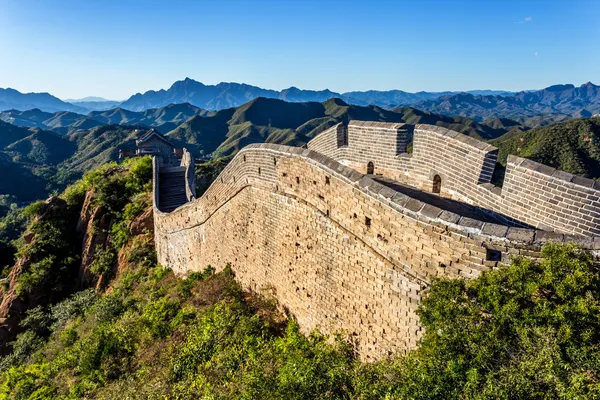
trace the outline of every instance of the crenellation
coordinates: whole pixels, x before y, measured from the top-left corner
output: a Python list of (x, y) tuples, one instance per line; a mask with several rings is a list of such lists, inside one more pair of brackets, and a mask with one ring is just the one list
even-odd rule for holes
[[(394, 131), (397, 138), (406, 138), (405, 132), (409, 129), (406, 125), (381, 123), (371, 124), (352, 120), (348, 125), (350, 140), (347, 148), (331, 150), (309, 141), (308, 148), (321, 152), (360, 172), (381, 175), (424, 191), (433, 192), (436, 177), (441, 180), (440, 195), (482, 208), (499, 220), (517, 226), (529, 225), (562, 232), (587, 236), (600, 233), (600, 221), (595, 217), (590, 221), (590, 213), (600, 214), (600, 183), (590, 179), (573, 175), (536, 162), (512, 155), (508, 157), (505, 178), (501, 188), (491, 183), (499, 151), (492, 145), (441, 127), (419, 124), (414, 127), (413, 154), (403, 153), (399, 156), (392, 154), (394, 146), (390, 141), (390, 132)], [(369, 171), (369, 165), (373, 165), (373, 171)]]

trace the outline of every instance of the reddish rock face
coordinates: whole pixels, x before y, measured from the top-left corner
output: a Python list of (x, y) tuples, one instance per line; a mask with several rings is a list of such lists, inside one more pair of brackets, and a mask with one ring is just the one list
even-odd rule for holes
[(154, 226), (153, 211), (151, 207), (150, 207), (147, 209), (130, 223), (129, 228), (131, 235), (134, 236), (142, 234), (146, 232), (154, 232)]
[(94, 284), (97, 278), (90, 272), (90, 268), (94, 260), (97, 248), (104, 248), (109, 245), (109, 234), (112, 223), (112, 217), (107, 216), (103, 207), (95, 206), (90, 213), (90, 216), (83, 233), (82, 252), (81, 262), (79, 270), (79, 281), (80, 285)]
[[(0, 286), (0, 354), (7, 354), (9, 349), (5, 344), (15, 339), (16, 335), (23, 330), (19, 325), (24, 316), (26, 311), (37, 300), (29, 298), (22, 299), (18, 297), (16, 289), (19, 277), (23, 271), (27, 269), (29, 265), (32, 261), (26, 257), (20, 257), (11, 270), (8, 276)], [(35, 222), (43, 220), (48, 217), (51, 213), (64, 209), (68, 206), (65, 201), (57, 197), (51, 197), (46, 202), (41, 209), (40, 213)], [(35, 235), (31, 232), (26, 232), (24, 236), (26, 243), (30, 244), (36, 240)]]

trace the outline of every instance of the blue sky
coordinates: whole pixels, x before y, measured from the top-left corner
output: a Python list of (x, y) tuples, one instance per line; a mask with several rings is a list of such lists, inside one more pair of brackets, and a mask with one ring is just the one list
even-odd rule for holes
[(188, 77), (209, 84), (225, 81), (242, 82), (272, 89), (296, 86), (305, 89), (329, 89), (334, 91), (399, 89), (409, 91), (428, 91), (490, 89), (516, 90), (542, 88), (557, 83), (583, 84), (588, 81), (600, 84), (600, 0), (582, 1), (484, 1), (390, 1), (309, 1), (198, 1), (176, 0), (163, 1), (91, 0), (0, 0), (0, 87), (11, 87), (24, 92), (49, 92), (61, 98), (97, 96), (113, 99), (124, 99), (137, 92), (168, 87), (175, 81)]

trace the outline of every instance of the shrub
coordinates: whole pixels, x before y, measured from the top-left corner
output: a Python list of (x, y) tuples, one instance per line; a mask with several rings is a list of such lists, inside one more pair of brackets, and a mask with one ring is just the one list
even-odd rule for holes
[(25, 207), (22, 211), (22, 215), (26, 218), (30, 220), (34, 218), (39, 215), (41, 211), (45, 204), (45, 202), (41, 200), (33, 203)]
[(88, 184), (82, 179), (68, 186), (65, 191), (59, 196), (66, 201), (68, 205), (72, 207), (82, 205), (85, 198), (86, 192), (89, 188), (89, 184)]
[(120, 221), (113, 224), (111, 228), (111, 244), (117, 252), (129, 239), (131, 235), (129, 230), (128, 225), (125, 221)]
[(156, 252), (154, 248), (153, 243), (147, 238), (140, 237), (136, 237), (133, 241), (128, 261), (136, 263), (144, 262), (148, 266), (156, 264)]
[(91, 313), (95, 316), (97, 321), (102, 323), (111, 321), (120, 315), (124, 312), (126, 308), (122, 300), (118, 294), (109, 294), (100, 298), (94, 305), (91, 310)]
[(215, 268), (209, 265), (205, 269), (202, 273), (197, 272), (193, 272), (188, 275), (182, 282), (180, 292), (185, 297), (189, 297), (191, 294), (191, 290), (196, 282), (203, 280), (214, 274)]
[(27, 310), (25, 318), (20, 322), (20, 326), (33, 332), (41, 336), (45, 335), (49, 329), (52, 323), (52, 316), (44, 310), (44, 308), (40, 305), (36, 307), (28, 310)]
[(59, 303), (51, 307), (51, 314), (54, 322), (52, 325), (52, 330), (55, 331), (65, 326), (68, 321), (84, 314), (97, 300), (97, 295), (93, 289), (88, 289), (76, 293)]
[(55, 398), (56, 390), (52, 385), (49, 378), (50, 373), (48, 364), (32, 364), (30, 365), (23, 365), (12, 367), (3, 374), (2, 384), (0, 386), (0, 397), (8, 399), (46, 399)]
[(132, 192), (137, 193), (151, 190), (149, 185), (152, 179), (153, 168), (152, 164), (152, 160), (149, 156), (147, 157), (131, 158), (126, 160), (124, 164), (130, 166), (130, 179), (128, 183), (128, 187)]
[(25, 257), (29, 262), (18, 279), (17, 293), (22, 297), (33, 292), (42, 293), (51, 300), (55, 296), (59, 296), (68, 291), (74, 284), (77, 271), (80, 243), (74, 229), (78, 218), (77, 210), (61, 207), (53, 207), (46, 210), (43, 218), (32, 223), (29, 228), (30, 232), (34, 234), (34, 239), (31, 243), (23, 245), (19, 252), (19, 256)]
[(142, 322), (153, 338), (160, 338), (165, 337), (172, 332), (171, 320), (177, 313), (179, 306), (177, 302), (169, 300), (164, 297), (145, 305), (141, 318)]
[(420, 319), (426, 330), (418, 350), (407, 358), (401, 384), (396, 392), (400, 397), (413, 398), (536, 398), (595, 398), (600, 396), (600, 318), (600, 274), (590, 255), (572, 246), (560, 247), (552, 245), (543, 249), (544, 259), (540, 262), (522, 258), (513, 260), (510, 266), (486, 273), (474, 281), (438, 281), (433, 285), (419, 312)]
[(115, 282), (111, 292), (94, 303), (91, 295), (80, 294), (60, 304), (62, 327), (40, 351), (35, 333), (22, 337), (18, 353), (27, 366), (7, 367), (0, 380), (0, 398), (27, 398), (34, 393), (41, 398), (204, 398), (227, 399), (438, 399), (537, 398), (599, 398), (600, 344), (600, 272), (590, 256), (574, 247), (544, 247), (542, 262), (515, 258), (510, 266), (487, 272), (474, 280), (436, 280), (419, 309), (420, 319), (426, 330), (418, 348), (407, 355), (372, 363), (362, 363), (356, 359), (350, 346), (339, 337), (330, 337), (319, 334), (302, 335), (295, 320), (284, 322), (273, 316), (273, 309), (246, 294), (242, 296), (229, 268), (209, 279), (203, 279), (214, 273), (209, 269), (179, 282), (163, 267), (146, 268), (144, 263), (135, 266)]
[(129, 222), (142, 213), (147, 206), (146, 202), (144, 197), (135, 199), (131, 202), (126, 205), (123, 211), (123, 217), (124, 221)]
[(19, 334), (14, 342), (12, 342), (12, 353), (8, 356), (5, 357), (0, 360), (0, 371), (4, 371), (9, 367), (13, 365), (25, 363), (30, 356), (36, 351), (40, 349), (45, 344), (45, 340), (33, 331), (26, 331), (23, 333)]
[(105, 273), (110, 271), (116, 263), (116, 254), (112, 248), (96, 247), (94, 256), (94, 260), (90, 266), (90, 270), (94, 275), (99, 276)]

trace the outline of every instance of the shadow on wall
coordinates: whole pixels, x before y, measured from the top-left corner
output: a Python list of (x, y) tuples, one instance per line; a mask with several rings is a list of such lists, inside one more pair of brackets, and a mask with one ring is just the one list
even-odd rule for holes
[[(532, 228), (532, 226), (528, 225), (504, 215), (490, 211), (484, 208), (472, 205), (445, 197), (440, 196), (434, 192), (430, 193), (399, 183), (383, 176), (379, 176), (375, 175), (370, 177), (375, 181), (405, 195), (423, 202), (437, 207), (445, 211), (451, 212), (461, 216), (484, 222), (500, 224), (508, 226)], [(441, 191), (442, 181), (439, 175), (435, 175), (433, 185), (436, 185), (436, 177), (439, 179), (438, 184)]]

